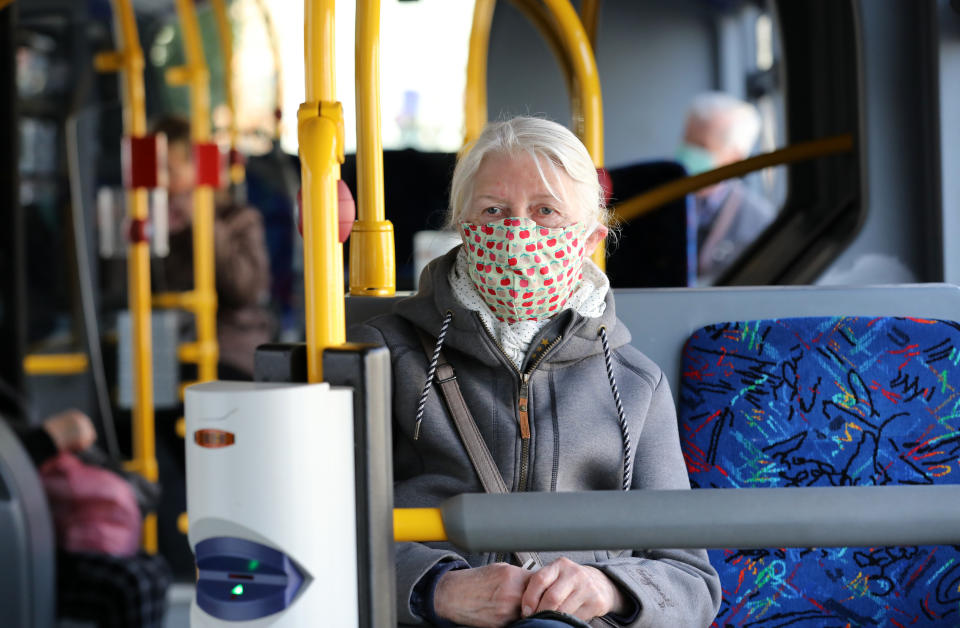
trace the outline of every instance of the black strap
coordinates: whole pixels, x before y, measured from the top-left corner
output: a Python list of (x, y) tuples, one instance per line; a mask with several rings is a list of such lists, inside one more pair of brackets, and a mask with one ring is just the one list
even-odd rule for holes
[[(436, 374), (436, 379), (460, 437), (467, 451), (468, 455), (486, 493), (497, 494), (510, 493), (477, 426), (475, 421), (464, 400), (453, 369), (440, 350)], [(515, 552), (516, 559), (524, 568), (541, 567), (543, 563), (536, 552)], [(418, 328), (418, 334), (428, 360), (432, 358), (435, 349), (431, 338)]]

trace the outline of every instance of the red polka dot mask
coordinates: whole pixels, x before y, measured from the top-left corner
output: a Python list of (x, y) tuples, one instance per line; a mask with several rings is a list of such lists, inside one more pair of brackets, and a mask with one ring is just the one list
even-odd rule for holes
[(468, 273), (492, 313), (500, 320), (508, 323), (549, 318), (561, 310), (581, 280), (587, 228), (585, 223), (575, 223), (566, 227), (552, 228), (542, 227), (529, 218), (507, 218), (482, 225), (461, 222), (461, 233), (469, 262)]

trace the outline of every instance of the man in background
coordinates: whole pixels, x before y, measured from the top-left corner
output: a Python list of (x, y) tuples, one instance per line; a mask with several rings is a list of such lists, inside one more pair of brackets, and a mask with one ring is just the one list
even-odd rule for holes
[[(697, 224), (698, 278), (700, 283), (711, 284), (765, 228), (775, 215), (774, 208), (769, 201), (753, 192), (739, 179), (731, 179), (700, 190), (695, 195)], [(753, 105), (723, 93), (707, 92), (694, 97), (688, 110), (683, 141), (677, 152), (677, 158), (691, 176), (742, 160), (749, 156), (760, 133), (761, 121), (759, 113)]]

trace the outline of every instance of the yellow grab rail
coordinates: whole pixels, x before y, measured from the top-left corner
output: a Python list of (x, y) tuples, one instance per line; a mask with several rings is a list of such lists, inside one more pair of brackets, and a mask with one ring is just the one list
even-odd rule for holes
[[(197, 361), (199, 382), (217, 379), (217, 359), (215, 270), (214, 261), (214, 192), (210, 185), (198, 184), (193, 192), (193, 206), (194, 292), (198, 301), (197, 306), (192, 310), (195, 314), (197, 343), (207, 348)], [(176, 8), (182, 31), (187, 65), (169, 70), (166, 78), (171, 85), (188, 85), (190, 97), (190, 123), (191, 139), (195, 145), (210, 142), (210, 116), (209, 73), (204, 56), (194, 0), (176, 0)]]
[(358, 0), (356, 7), (355, 58), (356, 66), (357, 164), (358, 219), (352, 227), (349, 270), (350, 294), (366, 296), (392, 296), (395, 292), (396, 278), (393, 224), (385, 219), (384, 202), (382, 145), (380, 111), (380, 0)]
[(581, 21), (592, 48), (595, 50), (596, 46), (599, 16), (599, 11), (602, 0), (582, 0), (580, 10)]
[[(599, 14), (601, 0), (582, 0), (579, 13), (583, 26), (591, 47), (595, 53), (596, 49)], [(582, 105), (577, 95), (579, 90), (574, 87), (570, 90), (572, 96), (571, 109), (575, 125), (579, 121), (582, 125), (584, 116), (583, 117)]]
[(571, 101), (572, 121), (576, 126), (573, 130), (580, 138), (583, 134), (582, 117), (578, 96), (578, 91), (570, 62), (558, 34), (558, 29), (552, 16), (548, 12), (540, 0), (511, 0), (512, 4), (532, 23), (548, 45), (560, 67)]
[(394, 540), (398, 542), (413, 541), (447, 541), (447, 535), (443, 524), (442, 513), (439, 508), (395, 508), (393, 512)]
[(337, 184), (343, 159), (343, 120), (341, 104), (335, 100), (334, 47), (334, 0), (305, 0), (304, 26), (306, 102), (302, 103), (298, 111), (298, 137), (301, 157), (304, 254), (305, 308), (308, 378), (310, 382), (322, 382), (322, 353), (324, 348), (341, 344), (345, 341), (345, 327), (342, 246), (338, 239), (338, 207)]
[(731, 178), (740, 177), (757, 170), (834, 154), (852, 151), (855, 145), (852, 134), (845, 134), (812, 141), (795, 144), (786, 148), (756, 156), (710, 171), (666, 183), (615, 206), (614, 211), (619, 221), (629, 221), (666, 203), (703, 188)]
[(465, 93), (465, 133), (463, 145), (467, 145), (478, 137), (487, 121), (487, 63), (490, 33), (495, 4), (496, 0), (476, 0), (474, 8), (469, 44)]
[(584, 119), (577, 81), (568, 56), (558, 33), (558, 27), (555, 21), (540, 0), (512, 0), (513, 5), (520, 10), (534, 26), (543, 38), (552, 52), (560, 67), (570, 100), (572, 130), (579, 138), (584, 136)]
[[(574, 127), (582, 130), (581, 138), (592, 158), (597, 169), (602, 168), (604, 164), (603, 135), (603, 116), (600, 83), (592, 47), (580, 19), (569, 0), (542, 0), (552, 16), (561, 42), (572, 67), (575, 90), (575, 104), (578, 100), (582, 115), (582, 121), (574, 119)], [(605, 248), (602, 241), (594, 252), (592, 259), (601, 269), (605, 269)]]
[[(226, 4), (226, 0), (211, 0), (212, 7), (214, 12), (223, 62), (223, 71), (225, 95), (225, 103), (229, 112), (229, 137), (231, 156), (237, 149), (238, 130), (237, 111), (233, 77), (234, 72), (233, 37)], [(231, 183), (237, 184), (242, 183), (245, 177), (244, 167), (242, 163), (230, 163), (229, 176)]]
[[(158, 471), (155, 453), (151, 311), (150, 302), (149, 242), (131, 240), (128, 246), (128, 297), (131, 316), (133, 347), (133, 412), (132, 417), (133, 457), (126, 466), (151, 481), (158, 481)], [(124, 131), (127, 137), (144, 137), (147, 131), (143, 75), (144, 61), (131, 0), (113, 0), (114, 17), (118, 50), (100, 54), (95, 59), (95, 67), (102, 72), (121, 72)], [(148, 190), (144, 188), (128, 189), (128, 216), (130, 221), (144, 223), (148, 220)], [(143, 528), (143, 546), (150, 553), (157, 552), (157, 523), (155, 513), (145, 517)]]
[(578, 88), (583, 111), (583, 133), (582, 139), (597, 168), (603, 167), (603, 134), (602, 101), (599, 77), (591, 45), (578, 16), (569, 0), (543, 0), (555, 21), (559, 38), (563, 45), (569, 59)]
[[(206, 294), (195, 291), (187, 291), (185, 292), (173, 292), (157, 293), (153, 295), (152, 303), (155, 308), (162, 309), (180, 309), (193, 312), (205, 307), (216, 306), (216, 302), (215, 295)], [(210, 301), (212, 295), (213, 301)]]
[(304, 24), (305, 32), (305, 94), (307, 102), (333, 101), (335, 97), (335, 59), (334, 52), (335, 30), (335, 0), (305, 0)]
[(30, 354), (24, 357), (23, 364), (23, 370), (28, 375), (66, 375), (83, 373), (87, 371), (89, 364), (87, 355), (83, 353), (70, 353), (66, 354)]

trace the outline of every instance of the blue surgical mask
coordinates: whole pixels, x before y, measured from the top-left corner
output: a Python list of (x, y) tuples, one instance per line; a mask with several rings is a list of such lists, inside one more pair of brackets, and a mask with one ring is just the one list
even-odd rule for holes
[(715, 161), (713, 155), (707, 150), (701, 147), (687, 143), (682, 143), (676, 151), (675, 156), (676, 160), (687, 170), (688, 175), (693, 176), (711, 170), (715, 168)]

